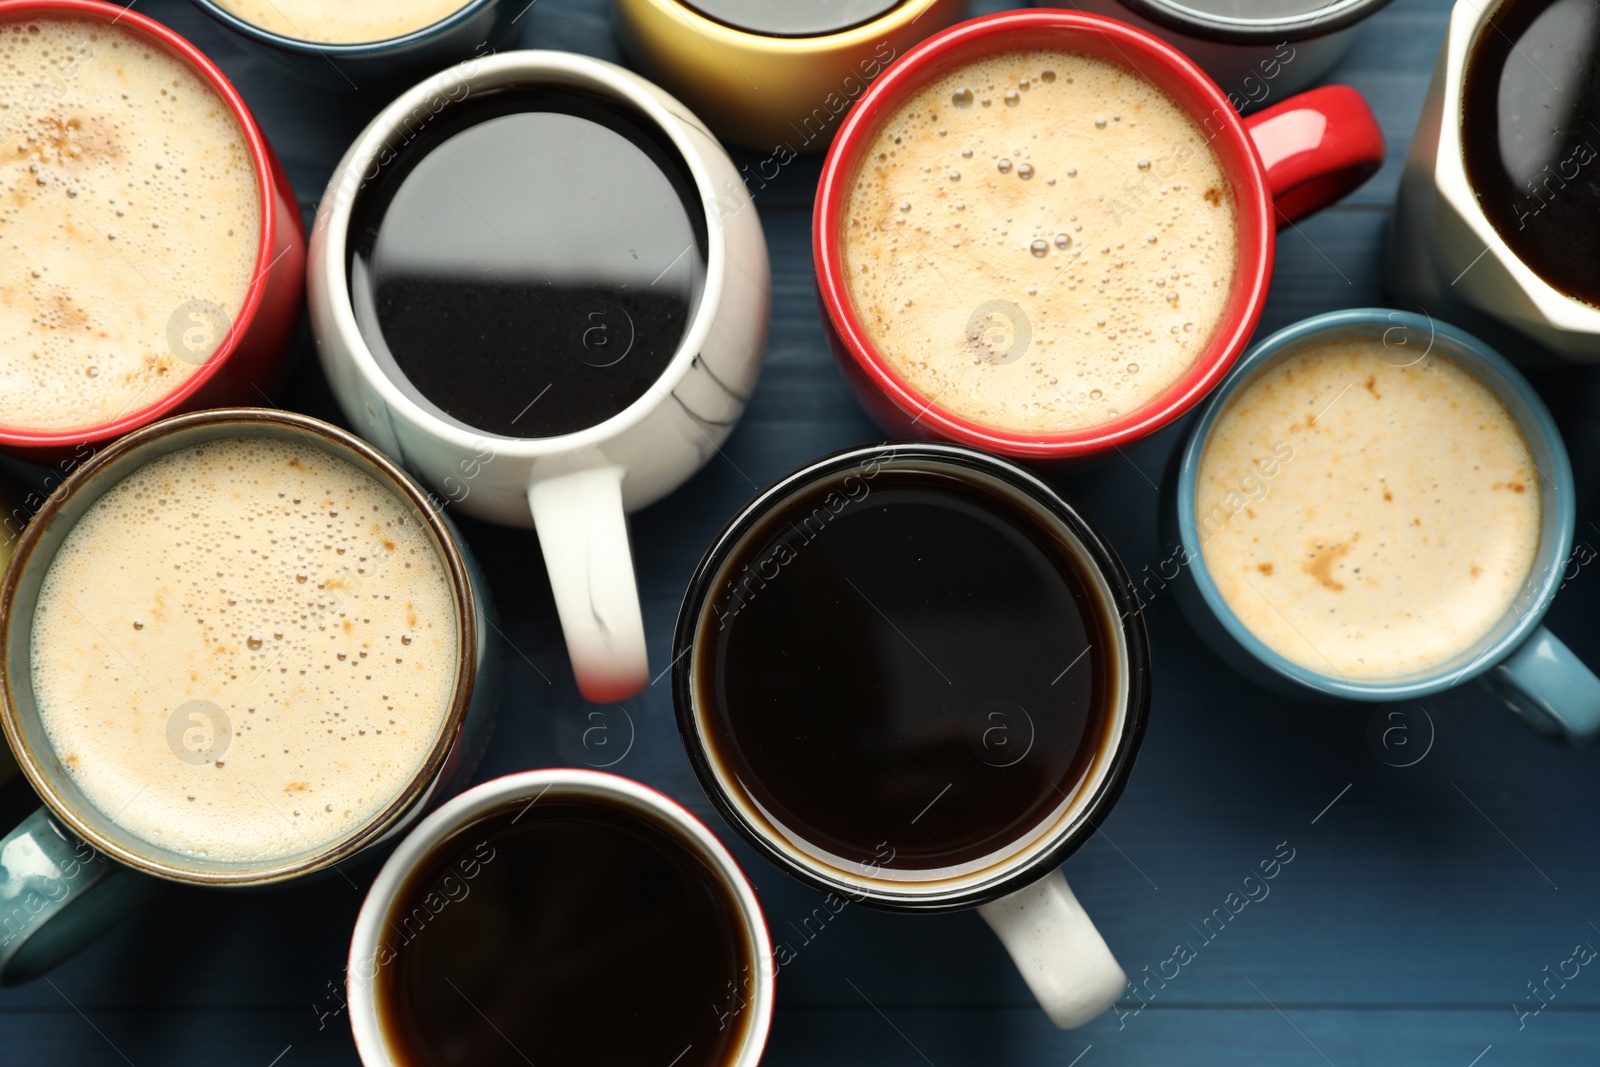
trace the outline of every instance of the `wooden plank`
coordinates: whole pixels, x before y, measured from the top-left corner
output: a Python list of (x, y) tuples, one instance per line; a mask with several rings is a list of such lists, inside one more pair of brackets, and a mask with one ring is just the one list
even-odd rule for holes
[[(936, 1064), (1043, 1063), (1111, 1063), (1400, 1063), (1466, 1066), (1492, 1042), (1482, 1064), (1589, 1062), (1600, 984), (1587, 968), (1520, 1030), (1513, 1006), (1580, 941), (1599, 943), (1600, 858), (1588, 815), (1600, 807), (1599, 755), (1547, 749), (1473, 688), (1424, 702), (1435, 744), (1415, 767), (1387, 766), (1368, 731), (1392, 709), (1286, 702), (1244, 683), (1203, 650), (1167, 595), (1156, 589), (1148, 614), (1156, 655), (1155, 712), (1140, 764), (1116, 813), (1066, 866), (1077, 892), (1134, 978), (1162, 972), (1180, 942), (1196, 953), (1136, 1016), (1107, 1017), (1069, 1036), (1051, 1029), (976, 916), (902, 916), (851, 908), (823, 925), (812, 915), (819, 899), (734, 844), (759, 890), (776, 935), (797, 951), (784, 971), (770, 1064), (924, 1062), (896, 1027)], [(44, 983), (0, 993), (0, 1063), (123, 1063), (96, 1026), (138, 1064), (267, 1063), (290, 1044), (282, 1065), (355, 1062), (343, 1023), (317, 1024), (339, 979), (349, 928), (375, 866), (370, 861), (311, 884), (256, 894), (175, 890)], [(773, 324), (762, 383), (744, 421), (717, 458), (677, 494), (635, 517), (634, 540), (652, 661), (666, 667), (679, 596), (706, 542), (759, 487), (819, 454), (880, 436), (856, 406), (829, 356), (815, 306), (808, 242), (815, 158), (794, 163), (758, 199), (774, 261)], [(1372, 21), (1334, 77), (1366, 92), (1391, 142), (1386, 168), (1346, 203), (1283, 233), (1262, 332), (1332, 308), (1385, 302), (1379, 262), (1395, 180), (1445, 25), (1443, 0), (1398, 0)], [(532, 534), (462, 520), (463, 533), (488, 570), (510, 650), (496, 739), (480, 778), (534, 766), (609, 763), (619, 750), (582, 745), (593, 708), (577, 698)], [(313, 206), (339, 154), (383, 100), (306, 90), (236, 52), (223, 34), (182, 0), (141, 4), (213, 52), (237, 80), (288, 164), (303, 206)], [(1153, 526), (1161, 471), (1184, 435), (1182, 424), (1088, 469), (1050, 476), (1102, 526), (1137, 575), (1162, 560)], [(657, 785), (725, 832), (684, 761), (665, 681), (607, 714), (608, 744), (633, 742), (610, 768)], [(1536, 375), (1572, 446), (1585, 539), (1600, 547), (1600, 461), (1600, 378), (1588, 370)], [(540, 0), (528, 13), (524, 42), (617, 58), (601, 0)], [(1600, 661), (1594, 565), (1574, 576), (1549, 619), (1578, 652)], [(1296, 851), (1265, 897), (1223, 922), (1214, 913), (1281, 841)], [(277, 402), (339, 421), (307, 339), (297, 374)], [(33, 803), (24, 786), (0, 789), (0, 817), (13, 818)]]
[[(844, 973), (838, 982), (849, 1002), (821, 1008), (779, 1008), (764, 1063), (769, 1067), (991, 1067), (998, 1062), (1023, 1067), (1141, 1067), (1161, 1063), (1268, 1063), (1282, 1067), (1386, 1067), (1398, 1063), (1413, 1067), (1546, 1067), (1554, 1063), (1591, 1063), (1595, 1013), (1551, 1010), (1528, 1020), (1522, 1032), (1495, 1016), (1460, 1010), (1320, 1010), (1273, 999), (1268, 983), (1250, 1008), (1146, 1009), (1137, 1015), (1109, 1016), (1078, 1031), (1061, 1033), (1032, 1010), (916, 1007), (890, 1002), (862, 980)], [(180, 1012), (158, 1018), (129, 1012), (77, 1012), (62, 1003), (61, 1009), (24, 1018), (0, 1011), (0, 1042), (9, 1063), (112, 1067), (158, 1063), (226, 1064), (253, 1067), (346, 1067), (359, 1063), (343, 1025), (310, 1032), (297, 1013), (280, 1008), (223, 1012)]]
[(1399, 1063), (1414, 1067), (1468, 1067), (1492, 1045), (1480, 1064), (1541, 1065), (1587, 1061), (1594, 1028), (1592, 1014), (1545, 1014), (1516, 1034), (1477, 1013), (1388, 1011), (1307, 1011), (1285, 1004), (1281, 1015), (1258, 998), (1250, 1009), (1149, 1011), (1128, 1019), (1122, 1031), (1110, 1016), (1072, 1033), (1057, 1032), (1035, 1013), (901, 1008), (882, 1002), (870, 987), (856, 983), (881, 1011), (862, 1008), (792, 1011), (776, 1018), (768, 1066), (863, 1063), (949, 1067), (999, 1063), (1047, 1067), (1142, 1067), (1164, 1063), (1271, 1064), (1283, 1067), (1374, 1067)]

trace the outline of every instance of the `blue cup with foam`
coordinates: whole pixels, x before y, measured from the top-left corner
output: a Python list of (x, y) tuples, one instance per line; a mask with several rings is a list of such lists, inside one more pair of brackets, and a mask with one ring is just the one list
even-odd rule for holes
[(1368, 701), (1415, 700), (1477, 679), (1535, 731), (1559, 743), (1578, 747), (1600, 736), (1600, 680), (1541, 621), (1573, 562), (1574, 485), (1566, 450), (1552, 417), (1530, 384), (1503, 357), (1469, 334), (1424, 316), (1375, 307), (1322, 314), (1289, 326), (1253, 346), (1208, 400), (1168, 475), (1161, 508), (1165, 557), (1158, 569), (1202, 639), (1234, 668), (1280, 694)]

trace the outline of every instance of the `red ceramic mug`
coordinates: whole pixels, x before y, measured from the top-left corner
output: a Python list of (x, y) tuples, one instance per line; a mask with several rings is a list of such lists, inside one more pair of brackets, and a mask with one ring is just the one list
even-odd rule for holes
[[(1363, 183), (1384, 161), (1384, 137), (1365, 99), (1352, 88), (1331, 85), (1304, 93), (1248, 117), (1239, 116), (1219, 87), (1189, 59), (1149, 33), (1105, 17), (1073, 11), (1038, 9), (1002, 13), (966, 21), (925, 40), (882, 73), (850, 111), (825, 160), (814, 214), (813, 249), (823, 316), (833, 350), (856, 395), (872, 417), (890, 436), (942, 439), (1029, 461), (1063, 460), (1099, 453), (1149, 435), (1184, 414), (1222, 379), (1248, 342), (1263, 307), (1272, 271), (1276, 228), (1325, 206)], [(946, 410), (911, 387), (876, 350), (853, 307), (844, 267), (842, 220), (861, 158), (886, 120), (923, 87), (952, 70), (991, 54), (1047, 48), (1089, 55), (1138, 72), (1188, 113), (1208, 140), (1233, 191), (1238, 238), (1233, 288), (1211, 340), (1178, 380), (1145, 405), (1099, 424), (1062, 433), (1026, 433), (987, 427)]]
[[(133, 430), (170, 415), (207, 408), (260, 403), (281, 377), (299, 320), (304, 293), (305, 236), (295, 195), (287, 176), (240, 95), (224, 75), (200, 50), (173, 30), (122, 5), (88, 0), (0, 0), (0, 27), (32, 18), (99, 22), (138, 37), (179, 60), (213, 90), (240, 129), (253, 165), (260, 197), (261, 225), (253, 276), (238, 314), (227, 324), (220, 340), (208, 336), (204, 361), (184, 382), (146, 406), (122, 413), (107, 423), (67, 430), (34, 430), (8, 427), (0, 410), (0, 450), (43, 464), (68, 457), (79, 461), (92, 450)], [(197, 327), (215, 328), (217, 323), (195, 320)], [(203, 319), (213, 312), (196, 307)], [(82, 62), (96, 62), (92, 54)]]

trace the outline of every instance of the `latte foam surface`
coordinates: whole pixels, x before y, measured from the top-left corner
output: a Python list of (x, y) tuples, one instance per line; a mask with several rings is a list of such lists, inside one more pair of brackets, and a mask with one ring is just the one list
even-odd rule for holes
[(349, 44), (385, 41), (431, 26), (465, 6), (468, 0), (217, 0), (219, 6), (242, 19), (269, 32), (293, 39), (332, 44)]
[(43, 582), (32, 632), (32, 681), (44, 729), (73, 780), (99, 810), (137, 837), (185, 854), (221, 861), (262, 862), (293, 856), (344, 839), (394, 802), (425, 762), (449, 714), (457, 678), (458, 623), (452, 587), (428, 527), (373, 476), (307, 443), (243, 436), (184, 448), (139, 467), (96, 501), (67, 535)]
[(1207, 348), (1231, 297), (1238, 241), (1233, 194), (1204, 130), (1161, 90), (1122, 66), (1073, 52), (1025, 51), (988, 56), (937, 78), (893, 113), (864, 152), (844, 213), (841, 239), (852, 304), (873, 346), (912, 389), (941, 408), (992, 429), (1060, 434), (1099, 425), (1148, 405), (1172, 387)]
[(243, 306), (260, 257), (262, 213), (258, 180), (245, 136), (227, 103), (189, 67), (129, 30), (92, 20), (31, 19), (0, 22), (0, 426), (20, 430), (67, 431), (97, 426), (151, 406), (190, 378), (223, 341)]
[(1249, 630), (1275, 652), (1312, 671), (1337, 678), (1368, 680), (1416, 675), (1470, 652), (1506, 615), (1530, 575), (1540, 543), (1543, 475), (1536, 469), (1518, 423), (1491, 389), (1459, 365), (1434, 353), (1418, 360), (1415, 347), (1388, 348), (1380, 341), (1350, 341), (1312, 347), (1270, 367), (1236, 396), (1211, 431), (1202, 455), (1196, 489), (1197, 525), (1205, 564), (1227, 604)]

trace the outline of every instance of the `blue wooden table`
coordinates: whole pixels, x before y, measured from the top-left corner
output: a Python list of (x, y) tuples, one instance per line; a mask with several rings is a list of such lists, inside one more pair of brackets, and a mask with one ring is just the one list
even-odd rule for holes
[[(1078, 1032), (1057, 1032), (1037, 1008), (996, 941), (975, 915), (899, 916), (850, 907), (824, 925), (803, 922), (821, 900), (728, 839), (758, 887), (774, 932), (796, 955), (782, 970), (767, 1064), (906, 1065), (1383, 1064), (1496, 1067), (1600, 1062), (1600, 964), (1565, 963), (1584, 942), (1600, 947), (1600, 753), (1551, 750), (1474, 687), (1406, 707), (1319, 706), (1283, 700), (1243, 682), (1201, 647), (1169, 598), (1157, 593), (1148, 609), (1156, 675), (1149, 735), (1127, 791), (1109, 821), (1067, 864), (1068, 878), (1132, 978), (1179, 971)], [(46, 980), (0, 993), (0, 1065), (225, 1065), (295, 1067), (357, 1063), (339, 991), (351, 927), (375, 864), (309, 884), (261, 893), (175, 889)], [(795, 161), (758, 199), (774, 262), (774, 320), (763, 379), (746, 416), (719, 457), (675, 496), (635, 517), (633, 535), (653, 665), (665, 668), (678, 600), (705, 543), (755, 490), (823, 452), (878, 438), (830, 361), (813, 300), (809, 232), (817, 160)], [(587, 706), (576, 693), (533, 534), (461, 522), (490, 576), (511, 649), (496, 735), (480, 778), (551, 764), (604, 766), (660, 787), (725, 832), (693, 777), (678, 740), (665, 680), (620, 707)], [(1389, 162), (1361, 191), (1282, 236), (1263, 332), (1321, 311), (1385, 302), (1379, 263), (1401, 162), (1444, 33), (1447, 0), (1399, 0), (1368, 22), (1335, 78), (1367, 93), (1389, 137)], [(186, 33), (234, 78), (285, 161), (308, 219), (338, 157), (383, 100), (302, 88), (244, 56), (185, 0), (141, 0), (138, 9)], [(1186, 422), (1061, 485), (1105, 529), (1134, 573), (1157, 563), (1155, 483)], [(1566, 433), (1577, 477), (1580, 545), (1600, 545), (1600, 373), (1568, 369), (1534, 376)], [(525, 44), (619, 58), (603, 0), (537, 0), (520, 23)], [(1600, 564), (1575, 568), (1549, 622), (1579, 654), (1600, 663)], [(276, 403), (338, 420), (306, 338), (298, 371)], [(1293, 852), (1265, 898), (1232, 911), (1258, 861)], [(36, 802), (24, 784), (0, 789), (0, 817), (18, 817)], [(982, 0), (975, 12), (1015, 6)], [(1168, 964), (1183, 943), (1193, 958)]]

